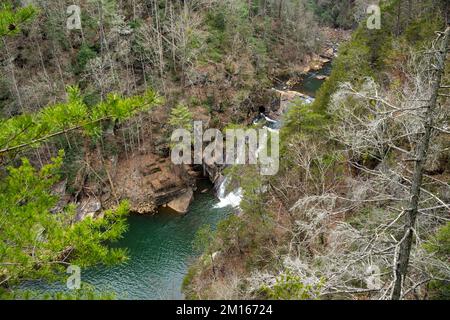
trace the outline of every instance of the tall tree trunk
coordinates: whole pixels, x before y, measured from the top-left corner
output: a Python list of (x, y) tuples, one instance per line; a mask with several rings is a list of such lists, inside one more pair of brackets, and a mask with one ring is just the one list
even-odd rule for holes
[(278, 19), (281, 20), (282, 14), (283, 4), (283, 0), (279, 0), (278, 16)]
[[(15, 68), (12, 56), (9, 51), (7, 43), (5, 39), (6, 38), (2, 38), (3, 44), (4, 47), (8, 58), (8, 62), (11, 74), (13, 85), (16, 92), (17, 98), (21, 113), (22, 112), (24, 111), (21, 96), (15, 74)], [(14, 110), (14, 112), (16, 111), (18, 110)]]
[(442, 78), (444, 72), (448, 48), (450, 28), (447, 27), (440, 46), (436, 52), (437, 56), (436, 70), (432, 84), (432, 93), (425, 115), (425, 132), (422, 137), (417, 146), (415, 167), (413, 176), (408, 209), (406, 212), (405, 230), (396, 259), (395, 272), (395, 280), (391, 298), (398, 301), (402, 296), (402, 288), (407, 272), (410, 256), (419, 204), (424, 168), (427, 158), (427, 153), (429, 148), (431, 136), (433, 129), (433, 122), (434, 114), (437, 104), (437, 100)]
[(414, 0), (408, 0), (408, 24), (411, 21), (412, 17), (412, 11), (413, 5), (412, 1)]
[(443, 11), (444, 9), (444, 19), (446, 23), (446, 25), (449, 25), (450, 23), (450, 11), (449, 4), (450, 6), (449, 2), (444, 0)]
[(398, 1), (397, 14), (396, 31), (396, 35), (399, 36), (401, 31), (401, 20), (402, 4), (402, 0), (400, 0)]

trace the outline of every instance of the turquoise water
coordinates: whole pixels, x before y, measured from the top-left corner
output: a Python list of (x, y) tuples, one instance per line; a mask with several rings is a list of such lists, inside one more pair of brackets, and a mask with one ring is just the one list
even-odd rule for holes
[(325, 81), (322, 79), (317, 79), (318, 76), (328, 76), (331, 74), (332, 64), (331, 62), (324, 64), (320, 70), (310, 72), (306, 75), (304, 77), (301, 82), (293, 87), (292, 90), (301, 92), (314, 98), (318, 90), (322, 85)]
[(218, 222), (233, 212), (231, 208), (217, 209), (213, 206), (219, 202), (211, 192), (198, 193), (187, 214), (182, 216), (163, 212), (155, 216), (130, 216), (129, 221), (129, 230), (117, 246), (127, 248), (129, 252), (129, 260), (126, 264), (110, 267), (99, 267), (82, 272), (82, 280), (94, 285), (97, 289), (115, 291), (118, 299), (182, 299), (181, 285), (189, 265), (196, 256), (192, 246), (197, 230), (203, 225), (208, 224), (215, 227)]
[[(316, 71), (312, 71), (306, 74), (302, 77), (300, 81), (288, 90), (297, 91), (307, 95), (311, 97), (315, 97), (317, 92), (325, 81), (324, 79), (318, 79), (317, 77), (323, 76), (327, 77), (330, 76), (332, 69), (332, 64), (333, 63), (329, 62), (324, 64), (322, 68)], [(283, 82), (277, 84), (276, 88), (280, 90), (288, 89), (287, 88), (285, 81), (281, 81)]]
[[(129, 260), (123, 264), (112, 266), (100, 266), (81, 270), (81, 281), (94, 285), (96, 290), (103, 292), (113, 292), (118, 299), (144, 300), (171, 299), (183, 299), (181, 288), (182, 282), (189, 266), (197, 256), (193, 246), (193, 241), (197, 231), (202, 225), (209, 224), (214, 229), (219, 222), (234, 212), (231, 207), (221, 208), (214, 208), (219, 201), (211, 190), (204, 193), (196, 193), (188, 213), (184, 215), (162, 212), (154, 216), (137, 216), (133, 215), (128, 218), (129, 228), (123, 239), (113, 245), (113, 247), (127, 248)], [(66, 286), (62, 283), (45, 283), (41, 281), (28, 281), (19, 288), (26, 290), (32, 290), (39, 293), (66, 291)], [(200, 183), (199, 190), (204, 190), (207, 186), (210, 190), (212, 185)]]

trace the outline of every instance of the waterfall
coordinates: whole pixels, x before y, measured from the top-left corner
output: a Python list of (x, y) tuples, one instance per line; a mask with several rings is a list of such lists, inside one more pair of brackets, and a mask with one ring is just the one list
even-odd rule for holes
[[(217, 196), (220, 202), (213, 207), (216, 208), (222, 208), (230, 206), (238, 209), (243, 198), (243, 192), (242, 188), (238, 188), (231, 192), (227, 193), (226, 191), (229, 179), (226, 175), (222, 180), (217, 189)], [(256, 153), (256, 157), (258, 158), (260, 152), (267, 146), (259, 145)], [(274, 124), (278, 124), (278, 121), (273, 120), (267, 117), (263, 117), (267, 120), (266, 121)], [(268, 127), (269, 126), (264, 126), (268, 131), (279, 132), (279, 130)], [(267, 133), (264, 134), (267, 135)]]
[(302, 100), (307, 104), (312, 104), (315, 100), (315, 98), (308, 96), (307, 96)]
[(272, 119), (264, 114), (261, 113), (261, 115), (267, 122), (272, 123), (278, 123), (278, 121), (277, 121), (273, 119)]
[(226, 194), (226, 190), (228, 182), (228, 177), (225, 177), (220, 185), (218, 189), (217, 196), (219, 199), (219, 203), (214, 206), (214, 208), (224, 208), (230, 206), (236, 208), (238, 208), (241, 202), (243, 196), (242, 194), (243, 192), (241, 188), (239, 188), (231, 192), (227, 193)]
[[(238, 188), (231, 192), (227, 193), (226, 191), (229, 180), (225, 175), (217, 188), (217, 195), (219, 202), (213, 208), (224, 208), (230, 206), (238, 209), (243, 198), (243, 192), (242, 188)], [(281, 120), (279, 121), (272, 119), (263, 113), (260, 113), (253, 121), (253, 125), (263, 122), (263, 128), (270, 132), (276, 132), (278, 133), (282, 125), (283, 124)], [(309, 104), (313, 102), (314, 98), (307, 96), (301, 98), (305, 103)], [(256, 157), (258, 157), (261, 152), (266, 146), (259, 145), (257, 150)], [(259, 192), (263, 192), (267, 191), (268, 186), (263, 186)]]

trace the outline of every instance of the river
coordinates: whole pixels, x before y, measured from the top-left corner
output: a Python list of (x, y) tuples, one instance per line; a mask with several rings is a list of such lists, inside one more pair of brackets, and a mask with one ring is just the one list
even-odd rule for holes
[[(193, 249), (193, 240), (198, 229), (207, 223), (214, 229), (220, 221), (234, 212), (233, 206), (240, 199), (239, 191), (231, 194), (224, 194), (224, 189), (219, 191), (220, 200), (214, 195), (211, 184), (199, 186), (199, 191), (208, 188), (208, 192), (196, 193), (187, 215), (178, 215), (162, 212), (154, 216), (132, 216), (128, 217), (129, 229), (122, 240), (113, 246), (129, 249), (129, 259), (126, 263), (114, 266), (100, 266), (81, 271), (81, 280), (95, 286), (97, 290), (115, 292), (117, 299), (183, 299), (181, 288), (182, 282), (190, 264), (196, 258), (198, 253)], [(325, 64), (323, 69), (307, 74), (301, 83), (290, 89), (304, 93), (313, 97), (324, 81), (316, 78), (317, 76), (330, 74), (331, 64)], [(47, 285), (33, 283), (24, 286), (24, 288), (45, 291), (64, 290), (64, 285)]]
[[(196, 256), (192, 243), (199, 228), (207, 223), (214, 228), (218, 222), (233, 213), (233, 208), (229, 206), (222, 208), (217, 207), (219, 201), (210, 189), (207, 193), (195, 193), (195, 199), (186, 215), (179, 215), (163, 212), (154, 216), (129, 216), (129, 230), (123, 239), (116, 246), (129, 249), (129, 259), (127, 263), (111, 267), (99, 267), (88, 270), (82, 274), (82, 280), (87, 282), (102, 290), (114, 291), (119, 299), (182, 299), (181, 286), (184, 277), (190, 264)], [(203, 185), (199, 190), (205, 189)]]

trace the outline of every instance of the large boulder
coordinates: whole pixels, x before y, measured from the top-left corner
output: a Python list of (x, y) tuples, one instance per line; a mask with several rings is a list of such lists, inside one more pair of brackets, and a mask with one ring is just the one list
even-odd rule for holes
[(330, 47), (325, 50), (324, 51), (321, 56), (324, 58), (328, 59), (332, 59), (336, 56), (335, 53), (335, 49), (332, 47)]
[(173, 200), (168, 203), (167, 206), (170, 209), (178, 213), (183, 214), (187, 213), (189, 207), (193, 199), (193, 193), (194, 195), (192, 188), (188, 188), (188, 189), (185, 193)]
[(101, 210), (102, 206), (100, 202), (100, 201), (95, 198), (85, 198), (78, 204), (77, 211), (76, 221), (81, 221), (89, 217), (93, 219), (100, 210)]
[(279, 94), (280, 100), (279, 108), (277, 112), (277, 115), (281, 115), (284, 113), (299, 100), (303, 101), (307, 103), (312, 99), (308, 96), (299, 92), (295, 91), (286, 91), (274, 90)]

